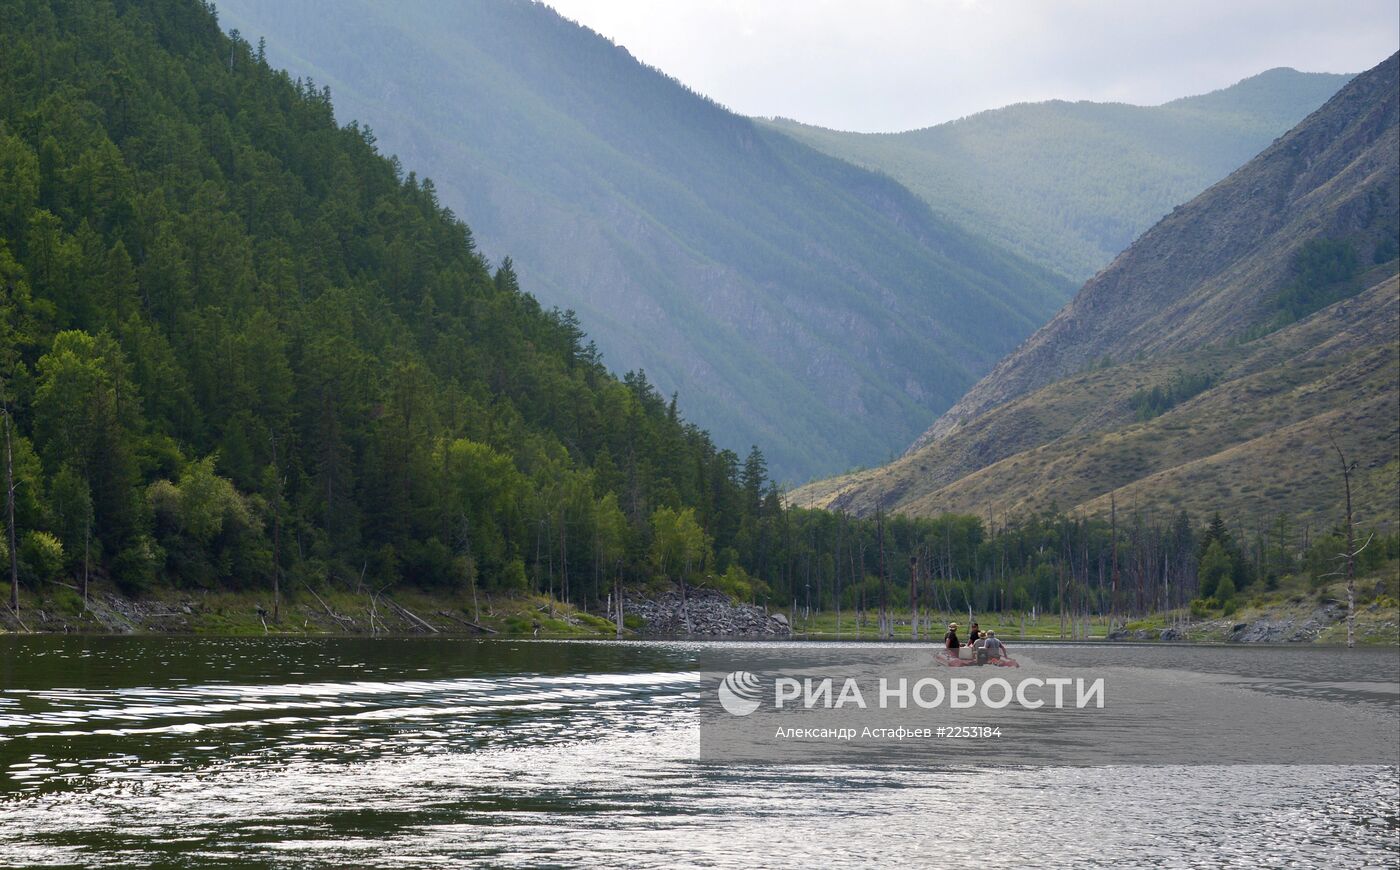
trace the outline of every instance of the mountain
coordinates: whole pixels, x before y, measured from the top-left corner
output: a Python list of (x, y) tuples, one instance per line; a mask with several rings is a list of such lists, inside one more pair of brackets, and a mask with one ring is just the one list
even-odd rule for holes
[[(573, 319), (541, 308), (507, 265), (489, 270), (466, 227), (439, 203), (433, 188), (377, 152), (367, 129), (337, 126), (329, 96), (271, 67), (249, 43), (223, 34), (210, 8), (192, 0), (0, 3), (5, 49), (0, 62), (0, 382), (6, 458), (13, 456), (20, 583), (28, 590), (92, 575), (138, 591), (160, 584), (198, 590), (411, 585), (460, 594), (477, 586), (596, 603), (613, 580), (679, 576), (673, 546), (697, 572), (756, 567), (773, 556), (760, 529), (781, 511), (757, 454), (745, 464), (684, 418), (639, 375), (620, 381), (604, 369)], [(16, 550), (5, 543), (0, 558), (7, 567)]]
[(1281, 513), (1322, 523), (1335, 523), (1341, 494), (1331, 437), (1359, 463), (1358, 501), (1367, 520), (1394, 525), (1400, 361), (1397, 357), (1397, 254), (1400, 242), (1400, 56), (1394, 56), (1346, 85), (1337, 95), (1249, 163), (1157, 224), (1082, 289), (1069, 305), (967, 393), (906, 455), (890, 466), (808, 486), (793, 495), (797, 503), (869, 512), (879, 505), (918, 514), (947, 510), (1000, 514), (1057, 508), (1103, 513), (1115, 502), (1230, 510), (1252, 519)]
[(1074, 285), (934, 214), (896, 181), (825, 155), (717, 105), (634, 59), (625, 49), (537, 4), (515, 0), (477, 0), (455, 4), (219, 0), (221, 22), (265, 43), (269, 59), (332, 89), (340, 117), (373, 126), (379, 147), (432, 176), (441, 200), (469, 219), (482, 250), (499, 261), (508, 255), (521, 279), (545, 304), (575, 310), (615, 372), (642, 368), (663, 393), (680, 390), (689, 416), (736, 449), (762, 443), (776, 477), (802, 479), (896, 456), (926, 424), (1068, 299)]
[(844, 133), (776, 118), (768, 124), (826, 153), (890, 175), (921, 197), (934, 211), (1082, 284), (1158, 219), (1246, 162), (1334, 94), (1350, 77), (1275, 68), (1218, 91), (1150, 107), (1111, 103), (1056, 101), (1008, 106), (929, 128), (893, 134)]

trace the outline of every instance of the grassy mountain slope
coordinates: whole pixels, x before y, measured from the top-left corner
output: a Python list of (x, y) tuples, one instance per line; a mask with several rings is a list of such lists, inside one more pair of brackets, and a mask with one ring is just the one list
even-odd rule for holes
[[(880, 506), (921, 516), (951, 511), (1003, 516), (1056, 508), (1106, 514), (1113, 498), (1120, 506), (1147, 505), (1201, 516), (1220, 508), (1252, 521), (1281, 513), (1320, 525), (1335, 522), (1342, 494), (1329, 432), (1360, 465), (1362, 482), (1357, 493), (1358, 511), (1367, 523), (1393, 524), (1397, 450), (1394, 412), (1400, 397), (1396, 379), (1400, 356), (1394, 343), (1400, 287), (1394, 278), (1260, 340), (1097, 369), (1064, 379), (988, 412), (941, 441), (885, 466), (799, 491), (798, 503), (865, 514)], [(1211, 374), (1214, 385), (1148, 420), (1141, 420), (1133, 398), (1185, 372)]]
[(827, 153), (887, 173), (907, 186), (938, 212), (1078, 282), (1085, 281), (1174, 206), (1187, 201), (1247, 161), (1335, 93), (1350, 77), (1273, 69), (1218, 91), (1154, 106), (1055, 101), (992, 110), (938, 126), (895, 134), (865, 134), (834, 131), (776, 118), (771, 125)]
[(824, 155), (720, 107), (634, 60), (625, 50), (535, 4), (516, 2), (374, 4), (221, 0), (221, 21), (254, 39), (265, 34), (269, 58), (332, 88), (341, 116), (374, 125), (381, 147), (431, 174), (444, 201), (468, 216), (484, 252), (511, 256), (523, 280), (547, 303), (576, 310), (615, 371), (643, 367), (662, 391), (681, 390), (687, 413), (732, 447), (763, 443), (775, 474), (791, 480), (880, 460), (903, 449), (925, 424), (930, 409), (941, 410), (1069, 297), (1070, 284), (941, 219), (896, 182)]
[(1333, 522), (1340, 494), (1328, 437), (1333, 434), (1362, 468), (1358, 499), (1368, 522), (1393, 523), (1397, 448), (1396, 241), (1400, 212), (1397, 56), (1361, 76), (1259, 157), (1158, 224), (1083, 289), (1070, 305), (968, 393), (908, 454), (889, 466), (811, 485), (794, 494), (796, 503), (869, 512), (879, 505), (918, 514), (960, 509), (996, 514), (1061, 507), (1105, 512), (1110, 500), (1200, 510), (1221, 508), (1252, 517), (1281, 513)]
[[(1247, 336), (1279, 322), (1291, 308), (1282, 298), (1290, 285), (1336, 281), (1358, 291), (1357, 270), (1394, 259), (1400, 227), (1400, 139), (1397, 58), (1393, 57), (1354, 80), (1312, 115), (1239, 170), (1157, 223), (1082, 288), (1072, 301), (939, 418), (918, 443), (933, 440), (992, 407), (1102, 361), (1186, 350)], [(1328, 263), (1329, 244), (1345, 247), (1349, 265)]]

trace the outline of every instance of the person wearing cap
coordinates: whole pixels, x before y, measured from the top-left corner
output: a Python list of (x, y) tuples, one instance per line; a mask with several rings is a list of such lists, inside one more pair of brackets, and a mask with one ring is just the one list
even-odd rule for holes
[(949, 624), (948, 630), (944, 638), (945, 648), (951, 650), (955, 651), (960, 648), (961, 644), (957, 636), (957, 630), (958, 626), (955, 622)]
[(1008, 653), (1006, 646), (996, 636), (994, 631), (988, 631), (982, 644), (982, 649), (987, 657), (992, 658), (1000, 658)]

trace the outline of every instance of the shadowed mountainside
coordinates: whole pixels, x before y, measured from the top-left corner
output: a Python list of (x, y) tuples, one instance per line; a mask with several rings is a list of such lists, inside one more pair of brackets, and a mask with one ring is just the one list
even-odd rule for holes
[(332, 87), (340, 117), (373, 125), (382, 148), (432, 176), (442, 200), (469, 219), (483, 251), (496, 258), (509, 254), (520, 277), (544, 303), (576, 310), (613, 371), (643, 368), (661, 392), (681, 391), (686, 415), (713, 432), (719, 443), (738, 449), (762, 443), (776, 477), (802, 479), (896, 456), (926, 424), (930, 409), (943, 410), (1070, 296), (1072, 284), (934, 215), (923, 202), (888, 177), (839, 161), (722, 108), (542, 5), (521, 2), (399, 3), (220, 0), (223, 23), (265, 40), (272, 61)]

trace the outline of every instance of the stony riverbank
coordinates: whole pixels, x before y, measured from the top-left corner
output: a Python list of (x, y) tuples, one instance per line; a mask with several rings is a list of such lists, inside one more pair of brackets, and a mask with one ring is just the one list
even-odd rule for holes
[(640, 634), (644, 636), (661, 637), (687, 636), (713, 638), (784, 637), (790, 635), (790, 626), (785, 614), (767, 612), (764, 608), (749, 604), (735, 603), (718, 591), (693, 588), (683, 597), (677, 589), (651, 598), (628, 598), (625, 605), (626, 613), (640, 618)]
[[(1347, 610), (1344, 603), (1337, 601), (1308, 602), (1299, 600), (1243, 609), (1233, 614), (1187, 622), (1162, 625), (1146, 625), (1132, 624), (1109, 633), (1107, 640), (1218, 643), (1276, 643), (1297, 644), (1320, 643), (1345, 643)], [(1400, 645), (1400, 610), (1386, 603), (1372, 601), (1357, 606), (1355, 622), (1356, 643), (1368, 645)]]
[[(616, 623), (602, 616), (537, 595), (457, 595), (406, 588), (386, 591), (296, 589), (283, 597), (276, 612), (267, 590), (241, 592), (159, 589), (138, 597), (124, 595), (105, 585), (93, 588), (85, 603), (72, 587), (57, 585), (22, 595), (19, 615), (0, 605), (0, 631), (19, 632), (115, 634), (291, 634), (529, 636), (552, 637), (617, 637)], [(715, 590), (690, 589), (683, 606), (678, 589), (626, 599), (623, 637), (763, 638), (788, 636), (790, 630), (785, 616), (753, 605), (734, 603)]]
[[(616, 638), (616, 627), (610, 619), (538, 595), (458, 595), (405, 588), (377, 592), (300, 588), (283, 597), (278, 615), (266, 590), (234, 592), (159, 589), (140, 597), (125, 596), (104, 584), (93, 589), (86, 605), (73, 589), (60, 585), (22, 595), (19, 616), (0, 604), (0, 632), (136, 634), (279, 634), (519, 636)], [(877, 639), (873, 622), (848, 613), (840, 632), (829, 614), (819, 613), (792, 626), (786, 614), (732, 601), (715, 590), (691, 588), (684, 601), (676, 588), (626, 598), (623, 638), (683, 638), (755, 639), (806, 638)], [(1345, 643), (1345, 605), (1334, 597), (1298, 596), (1193, 620), (1183, 613), (1130, 623), (1107, 634), (1108, 640), (1201, 643)], [(1389, 595), (1378, 595), (1357, 603), (1356, 642), (1367, 645), (1400, 645), (1400, 610)], [(1032, 624), (1010, 622), (997, 626), (1008, 639), (1054, 641), (1061, 638), (1055, 621), (1042, 619)], [(896, 639), (908, 638), (908, 622), (895, 621)], [(1094, 625), (1086, 638), (1104, 640), (1103, 627)]]
[(127, 596), (111, 588), (95, 588), (85, 602), (74, 590), (61, 586), (23, 595), (19, 615), (0, 605), (0, 631), (23, 632), (128, 634), (203, 634), (474, 635), (615, 636), (613, 622), (542, 596), (486, 596), (456, 595), (405, 588), (385, 591), (299, 589), (283, 596), (277, 609), (266, 590), (240, 592), (158, 589), (141, 596)]

